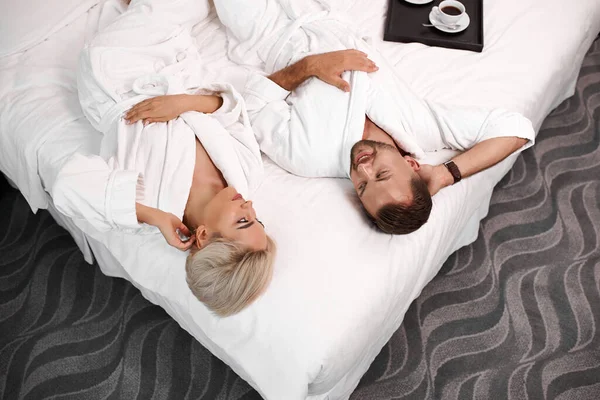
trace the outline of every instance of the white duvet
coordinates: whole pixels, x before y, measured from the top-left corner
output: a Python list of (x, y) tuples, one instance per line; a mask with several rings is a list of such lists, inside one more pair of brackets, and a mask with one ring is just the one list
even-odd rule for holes
[[(514, 157), (437, 194), (430, 222), (413, 235), (394, 237), (378, 233), (357, 211), (349, 181), (336, 179), (308, 179), (295, 177), (266, 161), (266, 176), (254, 199), (258, 214), (279, 245), (275, 274), (268, 292), (252, 306), (234, 317), (222, 319), (212, 316), (188, 290), (183, 266), (185, 255), (165, 244), (161, 236), (140, 237), (123, 234), (90, 235), (110, 250), (118, 264), (102, 258), (100, 264), (105, 273), (130, 279), (150, 301), (160, 305), (196, 338), (269, 399), (336, 399), (348, 397), (378, 352), (399, 325), (407, 308), (454, 250), (476, 239), (479, 221), (486, 213), (492, 188), (513, 163)], [(536, 5), (515, 0), (490, 0), (485, 2), (485, 51), (481, 54), (428, 47), (418, 44), (379, 43), (379, 49), (419, 95), (457, 104), (475, 104), (489, 108), (504, 108), (525, 114), (537, 129), (551, 108), (570, 95), (584, 54), (600, 28), (600, 4), (595, 0), (581, 0), (575, 6), (560, 0), (548, 0)], [(99, 137), (81, 115), (73, 85), (77, 53), (73, 49), (81, 49), (87, 32), (93, 32), (99, 21), (97, 7), (31, 50), (0, 59), (0, 169), (16, 183), (28, 199), (39, 175), (43, 186), (52, 180), (64, 159), (77, 150), (98, 151)], [(203, 57), (225, 78), (241, 82), (239, 71), (226, 58), (225, 34), (219, 22), (213, 18), (194, 28)], [(365, 1), (340, 2), (367, 33), (380, 37), (387, 0)], [(548, 30), (547, 21), (564, 21)], [(443, 159), (450, 154), (436, 153), (432, 158)]]

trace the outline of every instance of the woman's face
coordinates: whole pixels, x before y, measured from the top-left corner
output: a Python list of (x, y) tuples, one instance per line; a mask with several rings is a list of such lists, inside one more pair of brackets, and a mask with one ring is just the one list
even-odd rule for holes
[(204, 227), (208, 236), (217, 233), (227, 239), (240, 243), (247, 248), (254, 251), (259, 250), (264, 250), (267, 245), (267, 237), (262, 223), (256, 219), (256, 214), (251, 201), (246, 201), (233, 187), (226, 187), (217, 194), (205, 207), (203, 217)]

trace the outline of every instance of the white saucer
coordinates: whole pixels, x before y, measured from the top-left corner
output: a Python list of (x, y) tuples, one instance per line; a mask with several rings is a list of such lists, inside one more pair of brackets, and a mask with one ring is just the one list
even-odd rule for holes
[[(441, 31), (448, 33), (458, 33), (463, 31), (469, 26), (470, 22), (470, 18), (468, 14), (464, 13), (463, 17), (459, 21), (456, 28), (449, 28), (445, 26), (441, 25), (436, 25), (435, 28)], [(432, 10), (429, 15), (429, 19), (432, 24), (442, 24), (437, 18), (437, 13)]]
[(433, 1), (434, 0), (404, 0), (408, 3), (414, 4), (417, 5), (421, 5), (429, 3)]

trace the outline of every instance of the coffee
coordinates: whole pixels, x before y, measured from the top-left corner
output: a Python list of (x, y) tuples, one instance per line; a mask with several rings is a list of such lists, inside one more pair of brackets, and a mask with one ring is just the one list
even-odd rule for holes
[(456, 16), (461, 14), (461, 10), (459, 8), (452, 6), (447, 6), (442, 8), (441, 7), (441, 11), (447, 15)]

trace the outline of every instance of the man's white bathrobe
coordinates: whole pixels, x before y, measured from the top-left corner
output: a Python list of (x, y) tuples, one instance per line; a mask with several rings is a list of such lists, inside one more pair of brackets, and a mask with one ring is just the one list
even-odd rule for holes
[(399, 146), (419, 159), (424, 157), (424, 153), (448, 148), (461, 151), (467, 150), (479, 142), (496, 137), (516, 136), (530, 140), (520, 151), (532, 145), (536, 136), (531, 122), (520, 114), (504, 110), (488, 110), (439, 104), (418, 98), (375, 49), (353, 31), (351, 21), (346, 21), (319, 1), (293, 2), (285, 0), (214, 0), (219, 17), (228, 29), (229, 55), (236, 62), (262, 68), (268, 75), (312, 54), (348, 49), (357, 49), (366, 53), (380, 67), (376, 73), (347, 72), (342, 75), (351, 85), (351, 93), (346, 93), (315, 78), (310, 79), (290, 93), (259, 73), (252, 74), (247, 81), (244, 96), (251, 121), (262, 151), (282, 167), (294, 174), (310, 177), (348, 177), (350, 170), (350, 150), (362, 137), (366, 115), (391, 136)]
[[(208, 15), (208, 2), (199, 0), (132, 0), (128, 10), (97, 35), (82, 52), (78, 74), (78, 88), (82, 110), (93, 126), (104, 134), (100, 155), (75, 154), (60, 171), (51, 191), (56, 208), (76, 221), (85, 220), (101, 231), (116, 229), (153, 231), (138, 224), (135, 208), (136, 201), (174, 214), (182, 219), (192, 182), (196, 152), (195, 140), (198, 138), (228, 183), (245, 196), (259, 183), (263, 173), (261, 156), (241, 96), (228, 83), (211, 83), (211, 72), (204, 70), (190, 28)], [(155, 95), (219, 92), (224, 104), (213, 114), (189, 112), (168, 123), (155, 123), (144, 127), (141, 121), (133, 125), (127, 125), (121, 116), (134, 104)]]

